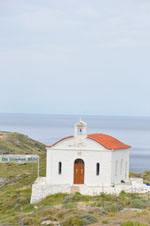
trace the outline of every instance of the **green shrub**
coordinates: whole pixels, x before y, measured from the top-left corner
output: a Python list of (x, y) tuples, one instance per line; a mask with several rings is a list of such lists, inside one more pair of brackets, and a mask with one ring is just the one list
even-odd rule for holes
[(99, 222), (98, 221), (98, 219), (94, 216), (90, 214), (87, 214), (80, 216), (81, 221), (82, 219), (83, 225), (87, 225), (95, 223)]
[(119, 197), (119, 201), (121, 202), (125, 202), (126, 203), (130, 201), (128, 195), (129, 194), (124, 191), (121, 191), (118, 197)]
[(104, 208), (109, 212), (118, 212), (123, 209), (122, 205), (115, 203), (106, 207)]
[(97, 207), (101, 207), (102, 205), (102, 203), (101, 202), (97, 202), (96, 205)]
[(100, 215), (102, 216), (106, 216), (108, 214), (108, 210), (104, 208), (100, 211)]
[(32, 204), (28, 203), (27, 205), (22, 206), (25, 213), (26, 212), (31, 212), (29, 211), (34, 210), (34, 208)]
[(141, 177), (141, 174), (139, 174), (135, 172), (129, 172), (129, 177), (132, 178), (137, 178)]
[(120, 196), (125, 196), (126, 194), (126, 192), (125, 191), (121, 191), (119, 195)]
[(64, 219), (67, 215), (68, 217), (69, 215), (72, 211), (72, 209), (61, 209), (57, 214), (56, 216), (60, 219), (58, 220), (62, 219), (60, 220)]
[(137, 199), (133, 199), (130, 204), (130, 207), (133, 208), (143, 209), (146, 207), (146, 203), (144, 200), (140, 199), (135, 198)]
[(87, 195), (82, 195), (78, 192), (76, 192), (72, 199), (73, 202), (83, 201), (87, 202), (85, 201), (90, 201), (91, 197)]
[(140, 222), (132, 221), (127, 221), (129, 222), (125, 222), (120, 225), (123, 226), (149, 226)]
[(150, 200), (147, 200), (146, 202), (146, 206), (149, 207), (150, 207)]
[(104, 220), (103, 219), (102, 224), (108, 224), (108, 220)]
[(106, 194), (102, 192), (100, 195), (100, 198), (104, 201), (115, 201), (116, 199), (115, 195), (111, 194)]
[(23, 219), (23, 224), (26, 225), (37, 225), (37, 221), (35, 217), (25, 217), (24, 221)]
[(120, 198), (131, 198), (135, 197), (133, 198), (137, 197), (137, 199), (139, 195), (136, 193), (126, 193), (125, 191), (121, 191), (119, 195)]
[(42, 204), (43, 202), (45, 206), (45, 203), (48, 203), (50, 205), (51, 204), (55, 204), (62, 203), (64, 200), (68, 195), (69, 194), (61, 193), (56, 193), (58, 194), (54, 194), (47, 197), (45, 199), (41, 201)]
[(83, 225), (83, 221), (81, 220), (79, 216), (75, 215), (71, 215), (73, 216), (70, 216), (63, 221), (61, 225), (64, 226), (79, 226)]
[(90, 206), (95, 207), (101, 207), (102, 205), (103, 204), (99, 201), (94, 201), (96, 202), (90, 202)]
[(66, 209), (70, 209), (78, 207), (77, 206), (77, 205), (73, 203), (67, 203), (63, 205), (62, 208)]

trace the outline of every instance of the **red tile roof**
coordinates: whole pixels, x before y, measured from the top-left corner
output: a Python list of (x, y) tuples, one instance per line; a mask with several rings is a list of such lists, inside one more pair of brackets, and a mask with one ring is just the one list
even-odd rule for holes
[[(91, 134), (87, 135), (87, 138), (91, 139), (95, 141), (103, 146), (107, 149), (111, 150), (126, 149), (132, 147), (121, 142), (115, 138), (111, 136), (105, 134), (101, 134), (97, 133), (98, 134)], [(51, 146), (47, 146), (48, 148), (52, 147), (58, 143), (66, 139), (71, 138), (74, 136), (69, 136), (67, 137), (66, 137), (58, 141), (52, 145)]]
[(126, 149), (132, 147), (121, 142), (115, 138), (111, 136), (105, 134), (101, 134), (97, 133), (98, 134), (89, 134), (87, 137), (90, 139), (94, 140), (103, 146), (107, 149), (111, 150), (124, 149)]

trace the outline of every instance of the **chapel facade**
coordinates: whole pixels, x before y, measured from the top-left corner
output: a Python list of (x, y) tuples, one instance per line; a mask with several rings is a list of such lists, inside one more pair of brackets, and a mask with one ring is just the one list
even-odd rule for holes
[(50, 185), (58, 185), (81, 186), (110, 186), (130, 181), (129, 180), (129, 150), (130, 146), (125, 144), (113, 137), (105, 134), (96, 133), (94, 134), (87, 134), (87, 124), (80, 120), (74, 127), (74, 135), (62, 139), (52, 145), (47, 147), (47, 154), (46, 177), (46, 183)]

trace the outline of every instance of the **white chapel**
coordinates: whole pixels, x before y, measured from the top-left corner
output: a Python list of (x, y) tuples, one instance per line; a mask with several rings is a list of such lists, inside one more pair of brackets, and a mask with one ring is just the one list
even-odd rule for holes
[(80, 120), (74, 127), (74, 135), (66, 137), (58, 141), (52, 145), (47, 147), (46, 172), (46, 177), (38, 177), (32, 186), (32, 190), (31, 203), (38, 201), (44, 198), (48, 195), (60, 192), (66, 193), (79, 192), (82, 194), (95, 195), (101, 192), (114, 193), (118, 185), (118, 191), (127, 189), (126, 185), (130, 186), (129, 185), (129, 150), (130, 146), (125, 144), (113, 137), (108, 135), (99, 133), (91, 134), (87, 134), (87, 124)]
[(74, 129), (74, 136), (65, 137), (51, 146), (47, 147), (47, 156), (46, 179), (46, 183), (51, 184), (69, 184), (70, 186), (77, 185), (95, 186), (117, 184), (122, 182), (120, 181), (128, 182), (129, 166), (129, 150), (130, 146), (124, 144), (118, 140), (108, 135), (102, 134), (87, 134), (87, 126), (85, 122), (81, 121), (76, 123)]

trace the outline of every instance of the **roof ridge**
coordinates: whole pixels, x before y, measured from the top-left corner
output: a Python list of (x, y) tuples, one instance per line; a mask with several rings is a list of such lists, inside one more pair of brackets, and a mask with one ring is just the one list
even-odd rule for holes
[[(104, 147), (109, 150), (113, 150), (126, 149), (132, 147), (128, 145), (127, 145), (110, 135), (105, 134), (101, 133), (92, 133), (94, 134), (89, 134), (88, 133), (87, 138), (91, 139), (95, 141)], [(73, 136), (69, 136), (65, 137), (61, 139), (53, 144), (49, 146), (46, 147), (50, 148), (54, 146), (58, 143), (64, 140), (75, 137)]]

